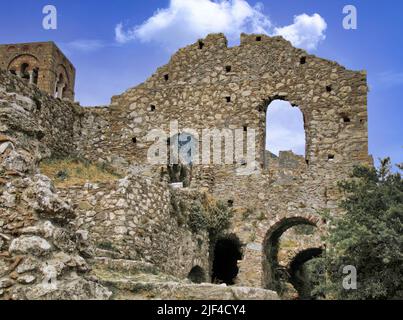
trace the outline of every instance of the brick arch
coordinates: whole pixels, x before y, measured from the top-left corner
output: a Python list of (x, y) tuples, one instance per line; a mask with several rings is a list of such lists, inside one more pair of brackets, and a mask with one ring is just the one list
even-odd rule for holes
[(278, 246), (281, 235), (289, 229), (298, 225), (310, 225), (322, 229), (322, 222), (319, 217), (311, 215), (297, 215), (293, 216), (279, 216), (270, 223), (268, 230), (263, 241), (262, 264), (263, 273), (262, 282), (263, 288), (279, 291), (280, 289), (279, 283), (280, 277), (277, 270), (279, 266), (277, 258), (278, 254)]
[(29, 70), (30, 71), (34, 69), (39, 67), (39, 59), (35, 56), (31, 54), (25, 53), (24, 54), (20, 54), (12, 58), (9, 63), (7, 69), (8, 71), (12, 69), (19, 70), (20, 66), (25, 63), (29, 65), (28, 71)]

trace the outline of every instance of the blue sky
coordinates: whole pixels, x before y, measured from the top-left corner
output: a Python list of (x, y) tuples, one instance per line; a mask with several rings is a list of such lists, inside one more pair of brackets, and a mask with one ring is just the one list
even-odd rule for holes
[[(118, 94), (144, 81), (160, 66), (167, 63), (172, 52), (180, 45), (195, 41), (207, 31), (221, 29), (229, 36), (231, 45), (236, 45), (239, 40), (235, 34), (239, 31), (248, 31), (262, 28), (270, 34), (297, 31), (297, 45), (318, 56), (337, 61), (352, 70), (367, 70), (370, 88), (369, 99), (369, 121), (370, 153), (377, 157), (391, 156), (394, 163), (403, 162), (403, 128), (402, 124), (403, 110), (401, 103), (403, 99), (403, 23), (401, 17), (403, 10), (403, 2), (399, 0), (372, 1), (308, 0), (232, 0), (211, 12), (209, 0), (200, 0), (198, 5), (204, 2), (205, 6), (191, 9), (188, 4), (196, 0), (159, 0), (145, 1), (123, 0), (108, 1), (90, 0), (16, 0), (1, 1), (0, 20), (0, 43), (43, 41), (54, 40), (77, 68), (76, 99), (84, 105), (101, 105), (109, 103), (111, 96)], [(48, 4), (55, 5), (58, 11), (58, 30), (44, 30), (42, 26), (42, 8)], [(353, 4), (358, 10), (358, 30), (346, 30), (342, 28), (343, 6)], [(293, 18), (305, 14), (310, 20), (306, 30), (308, 37), (303, 41), (298, 41), (305, 31)], [(193, 9), (191, 22), (183, 16)], [(155, 15), (157, 9), (166, 9), (163, 15)], [(120, 33), (116, 38), (116, 28), (121, 25)], [(313, 18), (316, 13), (320, 16), (317, 20)], [(320, 25), (323, 20), (327, 29)], [(291, 25), (291, 30), (282, 28)], [(234, 1), (238, 4), (235, 11)], [(154, 16), (153, 21), (147, 20)]]

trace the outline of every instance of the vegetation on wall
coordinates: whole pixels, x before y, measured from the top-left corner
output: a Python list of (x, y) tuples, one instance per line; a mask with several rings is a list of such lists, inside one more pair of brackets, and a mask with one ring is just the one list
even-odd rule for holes
[(111, 169), (103, 165), (95, 164), (84, 159), (70, 158), (62, 158), (60, 159), (56, 158), (54, 159), (47, 159), (41, 162), (40, 167), (40, 172), (52, 179), (56, 187), (65, 187), (77, 185), (83, 185), (88, 182), (95, 183), (99, 183), (117, 180), (122, 177), (115, 173)]
[[(326, 255), (312, 265), (314, 271), (318, 273), (317, 278), (327, 279), (316, 286), (313, 294), (325, 296), (329, 299), (403, 299), (403, 267), (403, 182), (401, 174), (402, 165), (398, 166), (399, 172), (393, 173), (390, 158), (381, 161), (379, 169), (360, 167), (355, 168), (351, 179), (340, 184), (341, 189), (345, 192), (345, 197), (340, 206), (346, 211), (345, 215), (335, 218), (330, 216), (330, 231), (327, 238), (328, 248)], [(346, 290), (342, 285), (348, 274), (343, 274), (344, 266), (354, 266), (357, 271), (357, 289)]]
[(213, 198), (205, 194), (202, 201), (195, 201), (191, 206), (189, 211), (188, 224), (192, 232), (196, 233), (203, 230), (208, 231), (210, 238), (216, 238), (220, 235), (224, 233), (230, 226), (231, 220), (233, 216), (233, 211), (228, 205), (221, 201), (217, 201)]

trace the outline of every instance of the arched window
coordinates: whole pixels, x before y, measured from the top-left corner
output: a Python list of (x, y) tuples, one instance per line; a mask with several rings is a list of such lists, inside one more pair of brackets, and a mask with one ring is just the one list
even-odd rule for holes
[(31, 79), (30, 78), (30, 75), (28, 71), (29, 65), (30, 64), (25, 63), (24, 62), (21, 66), (20, 70), (21, 78), (27, 80)]
[(268, 106), (266, 114), (266, 150), (265, 159), (266, 167), (270, 162), (270, 158), (275, 158), (279, 156), (280, 151), (291, 151), (295, 154), (305, 156), (306, 141), (303, 115), (298, 107), (293, 107), (289, 102), (280, 100), (273, 100)]
[(57, 79), (55, 87), (55, 98), (59, 98), (61, 99), (64, 97), (66, 85), (64, 77), (62, 73), (60, 73)]
[(36, 85), (38, 84), (39, 74), (39, 69), (37, 68), (36, 67), (33, 71), (33, 73), (32, 78), (33, 76), (32, 82)]

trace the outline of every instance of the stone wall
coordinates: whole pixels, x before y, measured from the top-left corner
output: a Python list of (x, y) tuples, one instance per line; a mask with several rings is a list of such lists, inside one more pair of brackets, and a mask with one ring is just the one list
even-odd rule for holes
[(65, 156), (69, 155), (74, 156), (76, 153), (77, 135), (79, 136), (75, 129), (76, 124), (80, 119), (81, 108), (76, 104), (54, 98), (42, 92), (34, 85), (27, 85), (24, 81), (17, 77), (0, 70), (0, 133), (13, 139), (15, 144), (13, 148), (30, 154), (36, 162), (45, 157), (54, 156)]
[(166, 273), (185, 279), (193, 267), (199, 266), (208, 272), (209, 268), (209, 242), (208, 235), (204, 232), (193, 234), (187, 226), (186, 219), (182, 221), (179, 213), (174, 211), (171, 206), (171, 192), (166, 183), (153, 181), (140, 176), (131, 176), (114, 183), (102, 184), (88, 184), (84, 187), (80, 186), (59, 190), (59, 194), (68, 199), (72, 199), (76, 207), (77, 217), (75, 221), (75, 229), (88, 231), (90, 239), (97, 248), (114, 252), (118, 257), (151, 263)]
[[(347, 178), (355, 164), (372, 165), (371, 158), (368, 154), (367, 105), (367, 83), (365, 71), (349, 71), (335, 62), (318, 58), (296, 48), (280, 37), (271, 38), (263, 35), (241, 35), (241, 46), (229, 47), (223, 34), (214, 34), (178, 51), (165, 66), (161, 67), (145, 82), (113, 98), (109, 107), (97, 108), (83, 108), (41, 95), (35, 99), (36, 89), (23, 86), (23, 82), (0, 73), (0, 83), (6, 82), (0, 94), (7, 103), (1, 117), (7, 119), (0, 132), (5, 132), (9, 138), (16, 138), (22, 152), (27, 149), (30, 155), (59, 153), (76, 154), (94, 161), (110, 164), (124, 173), (134, 173), (159, 180), (166, 169), (166, 165), (151, 165), (146, 157), (153, 142), (146, 139), (152, 129), (162, 129), (168, 134), (160, 139), (168, 145), (170, 121), (178, 121), (179, 131), (201, 136), (202, 129), (241, 129), (245, 136), (253, 129), (257, 132), (256, 162), (247, 162), (234, 159), (233, 163), (224, 165), (193, 165), (191, 188), (201, 188), (232, 205), (236, 213), (230, 231), (236, 234), (245, 244), (244, 258), (240, 263), (239, 285), (264, 286), (271, 276), (267, 261), (277, 239), (270, 238), (298, 224), (312, 224), (324, 231), (326, 223), (317, 212), (326, 209), (333, 215), (342, 214), (337, 205), (341, 198), (337, 188), (337, 182)], [(267, 159), (265, 147), (266, 112), (270, 102), (277, 99), (289, 101), (292, 105), (299, 108), (303, 114), (306, 138), (306, 156), (300, 157), (288, 152), (281, 153), (279, 158)], [(99, 209), (80, 209), (83, 220), (88, 219), (88, 228), (101, 233), (95, 220), (100, 217), (110, 217), (106, 202), (96, 196), (97, 190), (69, 190), (78, 198), (93, 197), (93, 205)], [(128, 225), (120, 226), (116, 221), (125, 220), (126, 213), (120, 217), (114, 214), (110, 232), (119, 238), (118, 231), (129, 231)], [(162, 217), (166, 217), (166, 202), (161, 202)], [(114, 201), (122, 195), (116, 189), (112, 188)], [(151, 230), (158, 234), (163, 226), (157, 224)], [(152, 201), (161, 201), (154, 196), (142, 195)], [(159, 256), (157, 246), (148, 251)], [(244, 168), (249, 169), (249, 175), (240, 174)], [(140, 240), (141, 250), (147, 250), (144, 244)], [(127, 235), (128, 242), (134, 236)], [(135, 194), (142, 198), (138, 189)], [(189, 248), (194, 248), (191, 240)]]
[[(109, 108), (101, 110), (88, 110), (84, 117), (87, 137), (79, 147), (82, 154), (94, 160), (117, 162), (119, 167), (135, 167), (148, 175), (159, 175), (164, 168), (149, 165), (147, 154), (153, 141), (148, 141), (147, 136), (152, 129), (162, 129), (169, 134), (170, 121), (179, 121), (179, 132), (197, 132), (201, 137), (202, 129), (232, 129), (257, 130), (257, 163), (245, 163), (253, 175), (238, 175), (245, 164), (234, 160), (234, 164), (222, 165), (194, 165), (191, 187), (204, 187), (220, 199), (231, 203), (239, 214), (234, 217), (233, 230), (246, 244), (245, 259), (240, 262), (241, 272), (239, 281), (243, 284), (262, 286), (262, 266), (265, 255), (264, 239), (270, 231), (271, 225), (278, 217), (313, 217), (321, 210), (329, 209), (332, 214), (341, 214), (336, 205), (340, 199), (337, 187), (337, 182), (348, 177), (353, 166), (357, 164), (372, 164), (368, 152), (367, 115), (367, 81), (365, 72), (348, 70), (335, 62), (324, 60), (292, 47), (290, 43), (279, 37), (272, 38), (262, 35), (241, 35), (241, 46), (229, 47), (223, 34), (214, 34), (174, 53), (168, 64), (160, 68), (144, 83), (113, 98)], [(278, 162), (272, 161), (266, 169), (265, 145), (266, 113), (269, 103), (277, 99), (288, 101), (303, 112), (306, 140), (306, 156), (293, 159), (293, 155), (282, 154)], [(246, 211), (253, 211), (252, 215), (245, 221), (241, 214)]]
[(37, 73), (36, 78), (37, 86), (43, 91), (53, 96), (54, 95), (58, 79), (62, 73), (64, 82), (64, 89), (63, 98), (74, 100), (75, 76), (75, 69), (73, 65), (53, 42), (38, 42), (36, 43), (26, 43), (16, 44), (0, 45), (0, 69), (15, 73), (20, 76), (21, 68), (22, 64), (27, 64), (27, 73), (33, 72), (36, 68)]

